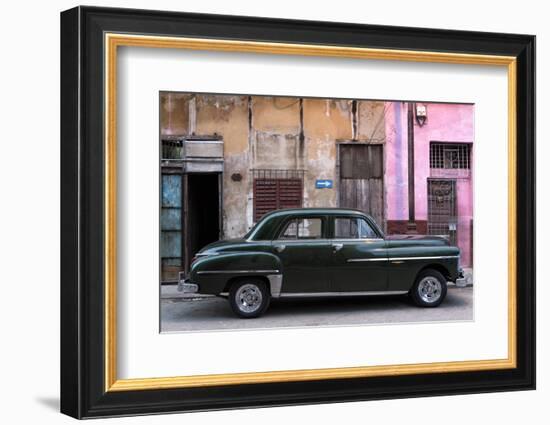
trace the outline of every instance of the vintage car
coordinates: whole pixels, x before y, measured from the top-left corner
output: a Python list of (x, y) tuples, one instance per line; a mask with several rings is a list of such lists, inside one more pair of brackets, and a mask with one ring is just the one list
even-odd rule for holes
[(436, 307), (445, 299), (448, 281), (453, 282), (463, 278), (459, 263), (459, 249), (450, 245), (444, 237), (410, 235), (386, 236), (371, 217), (357, 210), (332, 208), (305, 208), (274, 211), (265, 215), (242, 239), (219, 241), (206, 246), (195, 255), (186, 280), (181, 276), (178, 289), (183, 292), (215, 295), (227, 298), (234, 313), (243, 318), (258, 317), (266, 311), (272, 299), (288, 297), (323, 297), (409, 294), (416, 305), (423, 307)]

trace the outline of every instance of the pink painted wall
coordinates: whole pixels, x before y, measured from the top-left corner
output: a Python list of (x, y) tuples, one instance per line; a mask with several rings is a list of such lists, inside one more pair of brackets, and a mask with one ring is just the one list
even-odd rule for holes
[[(430, 176), (430, 142), (474, 143), (474, 105), (423, 103), (427, 109), (427, 120), (423, 126), (419, 126), (415, 119), (414, 126), (415, 152), (415, 220), (420, 221), (428, 221), (427, 181)], [(386, 220), (408, 220), (407, 143), (407, 102), (386, 102), (386, 152), (385, 161), (386, 175)], [(448, 170), (447, 177), (457, 178), (457, 244), (461, 250), (462, 265), (469, 267), (472, 263), (471, 243), (473, 211), (473, 181), (474, 175), (472, 150), (472, 158), (469, 176), (455, 177), (455, 170)]]
[(407, 179), (408, 175), (407, 156), (407, 108), (406, 103), (400, 102), (385, 102), (386, 117), (385, 121), (386, 129), (385, 162), (385, 200), (386, 220), (408, 220), (408, 183)]

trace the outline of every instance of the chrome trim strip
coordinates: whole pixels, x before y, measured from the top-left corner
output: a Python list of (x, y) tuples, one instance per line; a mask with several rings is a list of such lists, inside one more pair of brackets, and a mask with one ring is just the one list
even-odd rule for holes
[(358, 262), (385, 261), (389, 261), (387, 257), (385, 258), (366, 258), (348, 259), (347, 262), (350, 263)]
[(364, 242), (380, 242), (385, 240), (382, 238), (332, 238), (331, 241), (344, 242), (357, 242), (355, 243)]
[(357, 291), (355, 292), (322, 292), (300, 293), (281, 293), (279, 298), (305, 297), (326, 297), (349, 296), (357, 296), (364, 295), (368, 296), (387, 295), (403, 295), (408, 293), (408, 291)]
[(198, 271), (197, 274), (231, 274), (235, 273), (239, 274), (254, 273), (268, 273), (275, 274), (279, 273), (279, 270), (220, 270), (218, 271)]
[(346, 261), (350, 263), (357, 262), (383, 261), (389, 261), (393, 262), (397, 261), (402, 262), (400, 261), (419, 260), (444, 259), (455, 259), (459, 258), (458, 254), (453, 256), (439, 256), (417, 257), (402, 257), (380, 258), (363, 258), (349, 259)]
[(417, 257), (396, 257), (388, 258), (389, 261), (396, 261), (413, 260), (417, 260), (438, 259), (452, 259), (459, 258), (459, 256), (457, 255), (454, 255), (450, 256), (437, 256)]
[(278, 243), (285, 244), (289, 243), (294, 244), (301, 244), (305, 242), (313, 242), (318, 243), (322, 242), (327, 244), (332, 242), (333, 240), (332, 239), (322, 238), (315, 238), (307, 239), (309, 238), (295, 239), (289, 239), (279, 238), (271, 241), (274, 244)]

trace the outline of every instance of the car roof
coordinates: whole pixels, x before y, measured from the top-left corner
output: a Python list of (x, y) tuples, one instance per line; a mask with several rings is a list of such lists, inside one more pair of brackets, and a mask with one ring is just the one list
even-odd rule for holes
[(270, 212), (264, 216), (265, 218), (269, 217), (280, 216), (305, 215), (345, 215), (364, 216), (368, 216), (364, 212), (356, 209), (346, 208), (292, 208), (290, 209), (283, 209), (277, 210)]
[[(295, 217), (330, 216), (366, 217), (377, 226), (372, 217), (359, 210), (346, 208), (294, 208), (290, 209), (284, 209), (272, 211), (264, 215), (251, 230), (246, 237), (251, 240), (261, 240), (273, 238), (279, 226), (285, 219)], [(379, 233), (382, 231), (378, 229)]]

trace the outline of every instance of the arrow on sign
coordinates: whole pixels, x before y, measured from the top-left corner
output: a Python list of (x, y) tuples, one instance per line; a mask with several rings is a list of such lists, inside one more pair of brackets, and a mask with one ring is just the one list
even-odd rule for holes
[(331, 180), (316, 180), (316, 188), (332, 188), (333, 186), (333, 181)]

